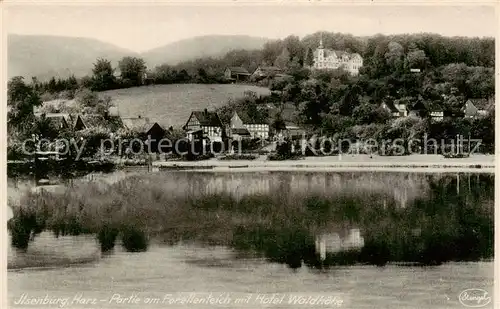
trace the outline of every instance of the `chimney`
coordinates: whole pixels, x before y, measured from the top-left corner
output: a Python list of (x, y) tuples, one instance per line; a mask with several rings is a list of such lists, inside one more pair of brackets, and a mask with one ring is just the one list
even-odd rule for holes
[(207, 115), (208, 113), (208, 111), (205, 107), (204, 112), (204, 114)]
[(138, 115), (138, 118), (141, 118), (141, 115)]

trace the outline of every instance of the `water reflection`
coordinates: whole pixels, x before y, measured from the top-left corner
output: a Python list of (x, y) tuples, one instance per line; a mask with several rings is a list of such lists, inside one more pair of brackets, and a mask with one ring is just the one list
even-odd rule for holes
[[(491, 258), (493, 254), (493, 244), (494, 190), (493, 175), (472, 174), (450, 175), (425, 175), (419, 178), (407, 175), (400, 175), (388, 180), (389, 186), (382, 175), (366, 183), (366, 174), (361, 182), (355, 174), (343, 175), (315, 174), (317, 175), (280, 175), (276, 192), (289, 192), (303, 181), (307, 180), (307, 191), (318, 194), (306, 201), (308, 226), (304, 227), (303, 222), (277, 222), (275, 226), (243, 227), (235, 230), (234, 245), (243, 250), (256, 250), (261, 252), (270, 260), (288, 264), (292, 268), (300, 267), (304, 263), (310, 267), (321, 268), (337, 265), (349, 265), (359, 263), (384, 265), (388, 262), (425, 265), (436, 265), (449, 261), (467, 261)], [(325, 183), (329, 183), (331, 189), (337, 192), (338, 196), (321, 196)], [(326, 226), (345, 226), (340, 230)]]
[[(222, 245), (263, 256), (270, 261), (284, 263), (295, 269), (304, 264), (316, 268), (325, 268), (336, 265), (368, 264), (383, 265), (389, 262), (435, 265), (450, 261), (475, 261), (493, 257), (493, 238), (494, 190), (493, 175), (481, 174), (344, 173), (303, 173), (299, 172), (247, 173), (213, 173), (169, 172), (130, 178), (111, 185), (105, 190), (88, 190), (72, 192), (61, 197), (52, 195), (36, 196), (28, 200), (26, 220), (16, 220), (12, 227), (24, 227), (24, 222), (35, 222), (38, 229), (47, 227), (63, 231), (101, 231), (105, 228), (115, 231), (108, 245), (113, 248), (116, 236), (123, 238), (123, 231), (133, 227), (133, 240), (126, 249), (133, 252), (138, 239), (145, 250), (149, 239), (158, 238), (169, 243), (192, 242)], [(30, 228), (17, 230), (29, 232)]]
[(315, 243), (315, 249), (317, 254), (319, 254), (320, 259), (324, 261), (326, 259), (326, 255), (330, 253), (337, 253), (341, 251), (356, 250), (362, 248), (364, 245), (364, 239), (361, 235), (360, 229), (354, 228), (356, 229), (350, 229), (348, 233), (345, 237), (341, 238), (340, 233), (331, 233), (323, 234), (316, 236)]

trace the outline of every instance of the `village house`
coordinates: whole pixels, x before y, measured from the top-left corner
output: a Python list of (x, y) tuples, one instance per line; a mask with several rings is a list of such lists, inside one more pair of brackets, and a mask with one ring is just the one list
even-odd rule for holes
[(419, 117), (421, 118), (426, 117), (427, 113), (427, 109), (423, 102), (419, 101), (418, 101), (415, 103), (410, 107), (409, 108), (408, 116), (413, 117)]
[(251, 78), (257, 80), (265, 78), (280, 77), (285, 76), (287, 75), (283, 74), (283, 70), (278, 67), (274, 66), (260, 66), (252, 73)]
[(150, 121), (148, 117), (143, 117), (139, 115), (138, 117), (121, 117), (121, 118), (124, 128), (131, 130), (138, 131), (142, 131), (146, 132), (147, 129), (151, 126)]
[(342, 68), (349, 72), (352, 75), (359, 75), (359, 70), (363, 65), (363, 58), (359, 54), (355, 53), (349, 53), (345, 51), (338, 51), (324, 48), (322, 39), (321, 39), (318, 47), (313, 53), (313, 68), (318, 70), (331, 69), (337, 69)]
[(186, 132), (187, 130), (188, 137), (196, 132), (200, 130), (203, 131), (203, 137), (207, 138), (211, 141), (215, 141), (222, 142), (225, 137), (225, 131), (221, 121), (217, 113), (213, 111), (209, 111), (206, 109), (203, 111), (193, 111), (187, 121), (184, 127), (183, 127)]
[[(289, 102), (284, 104), (280, 110), (275, 111), (275, 113), (270, 115), (269, 123), (272, 123), (271, 129), (271, 133), (274, 140), (278, 141), (287, 138), (294, 140), (302, 138), (305, 131), (301, 127), (297, 126), (295, 114), (296, 108), (293, 103)], [(275, 121), (280, 118), (280, 121)]]
[(70, 115), (66, 113), (35, 113), (36, 118), (37, 117), (45, 117), (51, 124), (54, 128), (61, 129), (66, 129), (70, 128), (69, 124), (70, 120)]
[(109, 116), (108, 114), (104, 115), (98, 114), (79, 114), (71, 116), (74, 131), (78, 131), (87, 129), (91, 128), (100, 127), (108, 129), (113, 132), (123, 127), (122, 121), (119, 117), (115, 116)]
[(468, 99), (464, 105), (462, 109), (463, 114), (464, 112), (464, 117), (469, 118), (474, 118), (484, 116), (488, 114), (488, 110), (493, 103), (494, 103), (493, 100), (483, 99)]
[(382, 108), (390, 113), (392, 117), (399, 117), (400, 115), (398, 108), (397, 110), (396, 108), (392, 102), (382, 102), (381, 106)]
[[(250, 116), (246, 113), (241, 111), (239, 112), (234, 112), (230, 122), (231, 135), (240, 138), (248, 137), (252, 138), (269, 139), (269, 125), (265, 119), (256, 119)], [(246, 131), (241, 129), (246, 129), (250, 135), (246, 135)]]
[(239, 81), (244, 81), (248, 79), (251, 74), (245, 68), (241, 67), (227, 67), (224, 72), (224, 75), (227, 80), (238, 82)]
[(135, 118), (122, 118), (122, 122), (124, 127), (130, 130), (133, 130), (145, 134), (145, 136), (149, 136), (153, 139), (157, 139), (158, 140), (162, 139), (165, 135), (166, 131), (161, 125), (156, 122), (150, 122), (149, 118), (145, 117), (139, 117)]
[(444, 111), (440, 108), (436, 107), (431, 110), (430, 115), (432, 121), (439, 122), (444, 120)]
[(156, 122), (155, 122), (146, 127), (147, 128), (148, 128), (145, 133), (148, 139), (149, 146), (150, 151), (154, 152), (158, 152), (160, 151), (159, 146), (160, 142), (166, 135), (166, 130), (160, 125)]
[(122, 122), (124, 127), (130, 130), (140, 133), (141, 137), (145, 139), (145, 142), (151, 142), (150, 149), (153, 152), (158, 152), (159, 150), (158, 145), (160, 140), (162, 140), (166, 135), (166, 131), (161, 125), (156, 122), (150, 122), (148, 118), (142, 117), (140, 116), (136, 118), (122, 118)]
[(383, 103), (382, 101), (381, 107), (386, 110), (391, 114), (391, 116), (396, 118), (408, 116), (408, 112), (406, 104), (397, 102), (388, 101), (384, 101)]
[(228, 131), (230, 133), (228, 134), (230, 138), (237, 141), (245, 139), (251, 139), (252, 137), (248, 129), (244, 127), (231, 128), (231, 126)]

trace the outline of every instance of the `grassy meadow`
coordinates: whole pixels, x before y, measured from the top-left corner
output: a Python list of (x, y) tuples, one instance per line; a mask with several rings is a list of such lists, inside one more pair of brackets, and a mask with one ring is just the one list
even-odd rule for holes
[(122, 117), (136, 117), (140, 115), (143, 117), (149, 117), (151, 121), (155, 121), (164, 126), (177, 126), (184, 125), (188, 118), (192, 110), (214, 109), (227, 103), (228, 100), (238, 98), (243, 96), (245, 91), (253, 91), (260, 95), (266, 95), (270, 93), (269, 89), (250, 85), (234, 84), (172, 84), (168, 85), (156, 85), (106, 91), (101, 93), (103, 95), (109, 95)]
[[(103, 252), (112, 250), (118, 241), (128, 252), (145, 251), (152, 241), (170, 244), (189, 242), (229, 246), (239, 250), (259, 254), (272, 261), (285, 263), (292, 267), (299, 267), (302, 261), (314, 267), (360, 263), (383, 265), (389, 262), (407, 262), (432, 265), (450, 261), (478, 260), (493, 257), (493, 177), (489, 175), (475, 175), (460, 181), (460, 191), (456, 186), (456, 176), (432, 177), (423, 176), (418, 180), (409, 180), (405, 174), (353, 176), (351, 182), (342, 180), (330, 183), (328, 190), (294, 190), (280, 173), (266, 175), (279, 185), (268, 190), (246, 191), (244, 195), (226, 188), (222, 182), (218, 183), (219, 190), (200, 190), (208, 186), (203, 177), (194, 173), (164, 173), (129, 177), (106, 186), (89, 183), (71, 187), (61, 194), (44, 192), (36, 193), (27, 192), (14, 209), (14, 217), (9, 223), (13, 245), (21, 249), (28, 248), (30, 235), (50, 230), (56, 235), (92, 234), (98, 239)], [(330, 254), (325, 261), (321, 262), (315, 249), (315, 237), (323, 233), (359, 227), (365, 240), (364, 248), (352, 251)], [(382, 183), (387, 182), (387, 188), (410, 182), (414, 182), (427, 182), (426, 194), (414, 195), (408, 203), (402, 205), (389, 190), (381, 190)]]

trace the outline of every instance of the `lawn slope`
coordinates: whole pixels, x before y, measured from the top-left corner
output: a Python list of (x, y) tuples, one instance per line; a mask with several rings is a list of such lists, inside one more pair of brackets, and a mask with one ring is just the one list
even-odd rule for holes
[(215, 85), (195, 84), (174, 84), (170, 85), (156, 85), (114, 90), (103, 92), (100, 95), (110, 95), (119, 113), (123, 117), (136, 117), (140, 115), (143, 117), (148, 117), (151, 121), (155, 121), (166, 127), (171, 126), (181, 126), (185, 124), (192, 110), (214, 109), (227, 103), (229, 99), (234, 99), (243, 96), (245, 91), (254, 91), (259, 95), (265, 95), (270, 93), (269, 89), (250, 85), (220, 84)]

